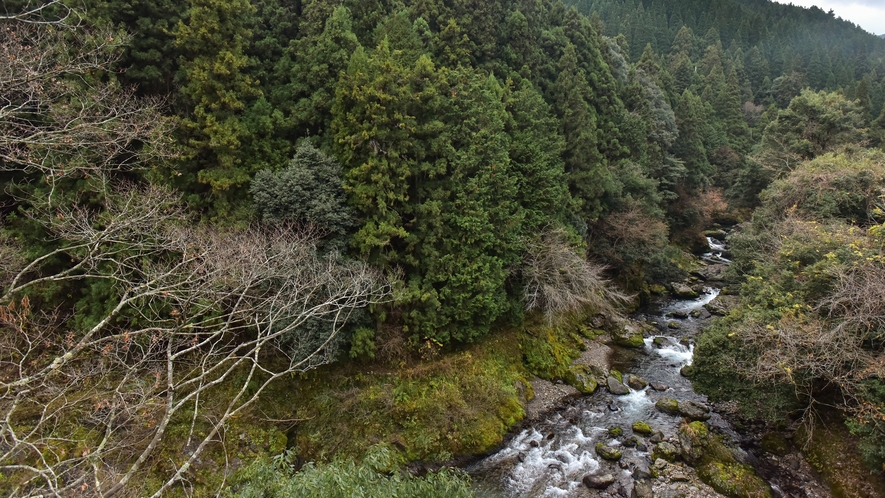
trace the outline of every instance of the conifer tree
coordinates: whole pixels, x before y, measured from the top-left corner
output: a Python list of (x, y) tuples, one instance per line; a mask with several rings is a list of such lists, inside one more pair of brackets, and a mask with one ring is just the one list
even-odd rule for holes
[(568, 43), (559, 62), (559, 75), (556, 81), (556, 108), (562, 120), (562, 133), (567, 143), (564, 154), (565, 168), (572, 197), (579, 203), (582, 215), (591, 220), (596, 219), (604, 211), (603, 196), (616, 190), (615, 180), (608, 166), (606, 159), (599, 150), (599, 134), (597, 126), (598, 118), (595, 108), (590, 104), (594, 99), (584, 72), (579, 67), (574, 45)]
[(674, 113), (679, 134), (671, 149), (674, 155), (682, 161), (685, 167), (685, 185), (693, 190), (703, 189), (708, 184), (713, 173), (713, 169), (708, 160), (703, 140), (708, 119), (704, 114), (704, 108), (701, 99), (690, 91), (686, 90), (679, 99)]
[[(189, 151), (189, 169), (195, 169), (195, 177), (200, 183), (208, 185), (215, 196), (216, 210), (229, 212), (233, 194), (231, 190), (246, 184), (254, 171), (250, 171), (247, 159), (242, 157), (240, 150), (250, 133), (243, 123), (242, 116), (249, 102), (262, 94), (247, 71), (250, 62), (245, 54), (251, 35), (249, 28), (250, 19), (254, 11), (248, 0), (192, 0), (187, 20), (180, 22), (176, 31), (176, 43), (183, 54), (181, 61), (182, 91), (190, 111), (184, 123)], [(192, 186), (187, 190), (194, 191), (196, 187)], [(186, 176), (184, 182), (193, 180)]]

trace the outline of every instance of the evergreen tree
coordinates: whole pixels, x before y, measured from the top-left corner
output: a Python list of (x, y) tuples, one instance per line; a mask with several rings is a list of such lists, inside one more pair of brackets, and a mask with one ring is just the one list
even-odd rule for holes
[(257, 209), (261, 212), (265, 220), (273, 222), (291, 222), (311, 224), (328, 233), (327, 237), (334, 238), (338, 246), (342, 246), (346, 234), (353, 222), (353, 215), (347, 207), (345, 194), (342, 188), (341, 167), (338, 163), (314, 147), (309, 141), (305, 140), (298, 148), (294, 157), (287, 168), (275, 173), (269, 170), (259, 171), (252, 182), (250, 189)]
[(597, 127), (598, 117), (595, 108), (590, 104), (594, 99), (583, 70), (579, 68), (574, 44), (567, 44), (559, 64), (559, 75), (556, 81), (556, 108), (561, 118), (562, 133), (566, 141), (566, 147), (564, 152), (565, 168), (572, 197), (577, 200), (582, 214), (586, 219), (595, 220), (604, 210), (603, 196), (617, 190), (615, 179), (608, 167), (607, 161), (599, 149), (599, 132)]
[(700, 190), (707, 186), (713, 173), (713, 168), (709, 162), (703, 140), (708, 119), (704, 114), (704, 108), (701, 99), (690, 91), (686, 90), (679, 99), (675, 112), (675, 118), (679, 133), (678, 137), (672, 145), (671, 151), (685, 165), (685, 185), (692, 191)]
[[(182, 54), (181, 62), (182, 93), (189, 108), (188, 117), (183, 121), (189, 152), (187, 168), (194, 172), (197, 181), (210, 187), (215, 199), (215, 207), (220, 213), (231, 214), (231, 204), (236, 202), (234, 190), (247, 184), (252, 173), (247, 160), (240, 152), (243, 142), (249, 139), (249, 131), (243, 124), (243, 113), (250, 100), (262, 95), (247, 70), (251, 64), (244, 52), (251, 37), (249, 25), (254, 10), (248, 0), (192, 0), (187, 20), (180, 22), (176, 31), (176, 43)], [(192, 178), (188, 175), (182, 179), (188, 183)], [(186, 190), (198, 190), (194, 185)]]
[(352, 55), (361, 46), (353, 30), (353, 21), (350, 10), (343, 6), (337, 6), (324, 21), (320, 30), (314, 34), (308, 34), (292, 43), (277, 67), (278, 77), (288, 83), (275, 89), (271, 98), (286, 115), (295, 136), (316, 135), (323, 137), (330, 127), (336, 85), (340, 73), (347, 68)]

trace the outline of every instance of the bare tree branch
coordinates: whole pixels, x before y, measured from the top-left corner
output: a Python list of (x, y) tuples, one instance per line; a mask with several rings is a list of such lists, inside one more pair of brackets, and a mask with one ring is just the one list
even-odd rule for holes
[(587, 307), (601, 314), (618, 315), (617, 305), (629, 301), (629, 297), (614, 290), (602, 275), (605, 268), (591, 263), (568, 244), (565, 233), (559, 228), (545, 230), (536, 240), (530, 241), (520, 270), (526, 281), (524, 289), (524, 298), (527, 310), (542, 310), (549, 320)]
[[(189, 227), (183, 210), (170, 193), (158, 188), (122, 185), (107, 194), (108, 208), (94, 212), (81, 208), (31, 213), (56, 240), (59, 248), (24, 265), (3, 288), (0, 315), (0, 425), (0, 471), (13, 478), (15, 496), (61, 495), (115, 496), (127, 489), (160, 448), (178, 443), (182, 458), (155, 496), (186, 479), (190, 467), (200, 454), (217, 442), (227, 422), (256, 401), (267, 386), (280, 377), (307, 370), (334, 360), (336, 337), (354, 310), (384, 299), (390, 291), (380, 276), (362, 263), (341, 261), (336, 255), (320, 256), (314, 248), (318, 238), (309, 232), (280, 227), (231, 232)], [(72, 324), (72, 311), (35, 312), (26, 294), (47, 285), (67, 282), (80, 284), (105, 281), (117, 296), (101, 319), (84, 331)], [(185, 441), (170, 441), (164, 437), (168, 427), (192, 410), (197, 419)], [(199, 399), (216, 394), (221, 385), (230, 396), (221, 407), (204, 411)], [(327, 329), (318, 334), (306, 323), (321, 318)], [(56, 263), (62, 255), (71, 264), (58, 270)], [(70, 420), (81, 420), (84, 427), (70, 427)]]
[(115, 169), (130, 168), (173, 155), (169, 136), (170, 122), (159, 113), (165, 103), (159, 99), (140, 99), (114, 82), (104, 83), (97, 75), (111, 70), (126, 39), (122, 34), (108, 31), (67, 30), (62, 26), (25, 22), (16, 16), (13, 21), (0, 22), (0, 113), (0, 170), (39, 173), (51, 187), (61, 178), (89, 176)]

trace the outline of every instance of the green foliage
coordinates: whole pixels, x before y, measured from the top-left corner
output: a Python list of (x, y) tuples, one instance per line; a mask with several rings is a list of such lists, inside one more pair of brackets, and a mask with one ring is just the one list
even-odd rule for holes
[(765, 128), (760, 149), (756, 154), (761, 164), (783, 175), (796, 168), (802, 161), (811, 159), (828, 152), (833, 152), (850, 145), (858, 144), (864, 141), (866, 137), (862, 128), (863, 122), (861, 110), (856, 103), (837, 93), (815, 92), (804, 90), (801, 94), (792, 100), (788, 108), (778, 114), (777, 118)]
[(584, 347), (583, 342), (580, 338), (566, 330), (569, 325), (555, 326), (549, 326), (537, 325), (526, 328), (526, 333), (520, 337), (520, 346), (523, 352), (523, 360), (527, 369), (534, 375), (544, 379), (551, 380), (568, 377), (571, 363), (577, 358)]
[[(507, 430), (524, 417), (523, 403), (527, 397), (524, 391), (526, 373), (522, 363), (521, 333), (510, 331), (487, 337), (461, 352), (428, 355), (419, 362), (399, 358), (391, 368), (375, 362), (369, 370), (355, 366), (322, 370), (306, 378), (291, 382), (291, 397), (301, 401), (286, 406), (289, 416), (302, 420), (288, 443), (303, 458), (326, 460), (339, 457), (355, 458), (365, 453), (374, 442), (395, 445), (407, 461), (423, 460), (444, 461), (455, 455), (484, 453), (499, 444)], [(393, 345), (376, 336), (375, 356), (383, 360)]]
[(853, 432), (861, 437), (860, 446), (876, 468), (882, 464), (883, 428), (879, 421), (885, 407), (875, 365), (883, 335), (884, 312), (879, 306), (885, 257), (878, 233), (882, 221), (881, 198), (885, 183), (882, 152), (870, 150), (840, 154), (826, 154), (800, 164), (790, 175), (774, 182), (761, 196), (763, 203), (754, 215), (752, 223), (730, 239), (734, 260), (730, 272), (747, 276), (741, 288), (741, 305), (702, 334), (695, 352), (694, 387), (716, 399), (737, 399), (745, 412), (778, 420), (796, 409), (833, 399), (833, 388), (839, 392)]
[(868, 150), (842, 154), (826, 154), (804, 164), (786, 178), (774, 182), (762, 197), (764, 206), (760, 211), (760, 216), (775, 217), (792, 210), (807, 218), (816, 219), (837, 218), (862, 225), (877, 221), (883, 216), (875, 211), (882, 202), (881, 196), (885, 187), (885, 154), (878, 151)]
[(405, 281), (397, 303), (408, 310), (405, 323), (414, 339), (431, 338), (446, 344), (452, 340), (471, 341), (486, 333), (493, 322), (510, 309), (504, 287), (507, 266), (517, 260), (523, 215), (517, 196), (518, 183), (534, 179), (520, 177), (510, 164), (511, 141), (504, 128), (508, 118), (504, 102), (504, 90), (493, 77), (484, 77), (474, 70), (438, 68), (424, 55), (411, 67), (404, 65), (385, 40), (370, 55), (358, 49), (338, 87), (336, 110), (341, 115), (333, 122), (338, 152), (346, 167), (345, 186), (363, 222), (353, 241), (360, 254), (384, 265), (398, 264), (405, 269)]
[(346, 204), (346, 198), (342, 187), (341, 168), (338, 163), (314, 147), (309, 141), (305, 140), (298, 148), (294, 157), (287, 168), (275, 173), (269, 170), (263, 170), (257, 173), (251, 184), (250, 190), (257, 208), (265, 220), (276, 223), (291, 222), (314, 225), (337, 240), (343, 245), (346, 233), (353, 223), (353, 216)]
[(188, 106), (188, 113), (182, 124), (187, 137), (186, 142), (189, 148), (188, 161), (184, 166), (189, 176), (180, 179), (188, 189), (196, 189), (194, 181), (207, 185), (218, 199), (216, 207), (220, 215), (231, 215), (238, 200), (234, 190), (247, 184), (255, 170), (250, 167), (251, 160), (239, 153), (244, 143), (249, 140), (250, 132), (245, 125), (243, 116), (250, 102), (262, 94), (247, 71), (251, 64), (245, 52), (251, 37), (249, 26), (254, 10), (248, 0), (227, 1), (209, 0), (192, 0), (186, 19), (179, 22), (175, 32), (177, 46), (181, 52), (181, 92)]
[(432, 472), (420, 478), (396, 469), (398, 462), (395, 452), (384, 446), (379, 445), (370, 449), (359, 464), (349, 459), (323, 464), (306, 463), (299, 471), (292, 471), (293, 454), (287, 452), (271, 461), (267, 459), (257, 460), (237, 473), (225, 495), (245, 498), (348, 498), (352, 497), (381, 498), (396, 496), (444, 496), (458, 498), (473, 497), (468, 477), (458, 470), (444, 469), (438, 472)]

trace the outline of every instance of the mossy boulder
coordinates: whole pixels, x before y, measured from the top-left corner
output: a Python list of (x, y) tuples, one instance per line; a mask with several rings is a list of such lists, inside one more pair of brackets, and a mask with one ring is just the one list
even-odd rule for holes
[(647, 422), (641, 421), (637, 421), (632, 424), (632, 429), (635, 433), (648, 435), (654, 432), (651, 426)]
[(662, 295), (666, 294), (667, 290), (665, 286), (658, 284), (652, 284), (648, 286), (648, 290), (651, 294)]
[(598, 387), (598, 383), (594, 376), (585, 365), (574, 365), (569, 369), (564, 378), (565, 382), (574, 387), (583, 394), (591, 394), (595, 392)]
[(722, 443), (718, 437), (714, 436), (703, 422), (695, 421), (688, 424), (684, 424), (679, 428), (680, 456), (688, 463), (698, 469), (698, 474), (702, 481), (709, 485), (718, 492), (730, 498), (749, 498), (754, 497), (771, 498), (771, 492), (767, 485), (756, 475), (751, 467), (738, 461), (732, 451)]
[(711, 462), (698, 468), (698, 474), (702, 481), (709, 485), (716, 491), (729, 498), (768, 498), (772, 497), (770, 489), (754, 472), (751, 466), (738, 463)]
[(671, 415), (680, 415), (679, 408), (679, 403), (677, 400), (670, 398), (661, 398), (654, 404), (658, 411)]
[(623, 430), (621, 427), (617, 426), (612, 426), (608, 428), (608, 432), (610, 436), (615, 437), (619, 437), (623, 434)]
[(711, 443), (710, 438), (709, 431), (703, 422), (693, 422), (689, 424), (683, 424), (679, 429), (678, 434), (681, 451), (681, 458), (691, 465), (695, 465), (700, 464), (707, 455), (707, 451)]
[(675, 321), (670, 321), (669, 323), (668, 321), (667, 327), (670, 329), (677, 329), (681, 328), (681, 324), (679, 322)]
[(679, 455), (679, 451), (676, 446), (671, 443), (663, 441), (654, 446), (655, 447), (651, 456), (653, 461), (660, 459), (670, 462), (674, 462)]
[(678, 297), (688, 299), (692, 299), (696, 298), (700, 295), (688, 285), (684, 283), (679, 283), (673, 282), (671, 286), (673, 294)]
[(595, 449), (597, 454), (602, 458), (606, 460), (612, 461), (616, 461), (622, 459), (622, 452), (619, 450), (606, 445), (600, 442), (596, 445)]
[(644, 337), (641, 330), (631, 325), (616, 329), (611, 335), (613, 342), (617, 345), (629, 348), (639, 348), (644, 346)]
[(617, 379), (618, 382), (622, 382), (623, 384), (624, 378), (623, 380), (623, 375), (620, 371), (615, 369), (611, 369), (609, 372), (609, 375)]

